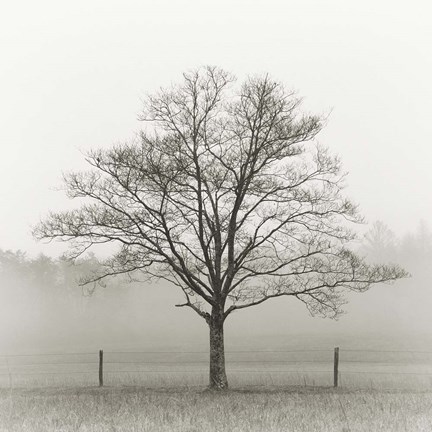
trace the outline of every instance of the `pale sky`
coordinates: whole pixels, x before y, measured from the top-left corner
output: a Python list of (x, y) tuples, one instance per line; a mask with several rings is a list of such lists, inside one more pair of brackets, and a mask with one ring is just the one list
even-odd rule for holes
[(55, 253), (58, 249), (34, 242), (29, 227), (50, 210), (59, 210), (71, 206), (62, 193), (54, 190), (60, 185), (61, 171), (84, 168), (82, 150), (109, 145), (132, 138), (141, 125), (137, 120), (143, 95), (181, 79), (181, 72), (204, 65), (217, 65), (234, 73), (241, 80), (248, 74), (267, 72), (304, 97), (304, 108), (312, 112), (325, 114), (332, 110), (328, 125), (318, 139), (340, 156), (349, 175), (347, 193), (360, 207), (369, 221), (382, 220), (399, 233), (407, 231), (421, 219), (430, 220), (432, 213), (432, 147), (430, 133), (432, 106), (431, 1), (350, 0), (184, 1), (150, 1), (77, 0), (73, 2), (20, 0), (3, 5), (0, 17), (0, 248)]

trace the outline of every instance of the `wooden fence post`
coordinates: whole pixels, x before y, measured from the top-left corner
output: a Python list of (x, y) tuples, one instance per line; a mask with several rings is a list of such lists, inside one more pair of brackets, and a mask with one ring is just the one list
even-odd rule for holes
[(12, 376), (9, 364), (9, 361), (8, 356), (5, 356), (5, 359), (8, 372), (9, 380), (9, 387), (12, 388)]
[(334, 387), (338, 387), (338, 378), (339, 370), (338, 372), (339, 362), (339, 347), (335, 347), (334, 350)]
[(99, 353), (99, 386), (102, 387), (103, 385), (103, 350), (100, 350)]

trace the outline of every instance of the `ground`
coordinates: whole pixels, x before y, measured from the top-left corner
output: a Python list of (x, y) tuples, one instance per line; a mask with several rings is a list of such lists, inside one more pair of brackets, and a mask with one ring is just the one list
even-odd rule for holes
[(224, 392), (211, 392), (203, 388), (149, 389), (142, 387), (117, 387), (105, 387), (18, 389), (0, 390), (0, 432), (53, 431), (59, 432), (74, 431), (88, 432), (127, 431), (225, 432), (292, 431), (349, 431), (432, 431), (432, 391), (368, 390), (337, 389), (321, 387), (257, 388), (237, 389)]

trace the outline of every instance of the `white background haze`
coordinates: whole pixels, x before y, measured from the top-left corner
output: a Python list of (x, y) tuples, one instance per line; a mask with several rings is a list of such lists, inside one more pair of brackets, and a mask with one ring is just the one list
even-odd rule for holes
[[(73, 2), (17, 0), (3, 5), (0, 20), (0, 250), (22, 250), (34, 257), (41, 253), (58, 257), (65, 245), (36, 243), (31, 237), (31, 227), (50, 210), (60, 210), (74, 206), (55, 187), (61, 186), (61, 172), (85, 168), (82, 152), (92, 148), (104, 147), (133, 138), (141, 126), (137, 119), (144, 95), (181, 79), (182, 72), (204, 65), (216, 65), (234, 73), (241, 81), (247, 74), (268, 73), (304, 98), (304, 109), (317, 114), (330, 114), (328, 125), (317, 139), (340, 156), (348, 175), (346, 194), (357, 203), (368, 221), (383, 220), (401, 240), (406, 233), (416, 231), (422, 219), (427, 226), (432, 214), (432, 152), (430, 129), (432, 108), (431, 3), (427, 1), (347, 0), (257, 1), (148, 1), (78, 0)], [(293, 300), (271, 301), (260, 307), (236, 314), (228, 324), (228, 335), (281, 334), (307, 332), (341, 334), (365, 332), (432, 333), (430, 274), (423, 268), (409, 280), (392, 286), (376, 287), (366, 294), (352, 296), (347, 315), (337, 322), (310, 319), (304, 307)], [(148, 335), (178, 338), (207, 334), (204, 322), (190, 311), (173, 309), (172, 304), (181, 297), (174, 289), (140, 286), (122, 292), (104, 307), (96, 306), (82, 323), (81, 334), (88, 344), (144, 341)], [(2, 322), (0, 338), (9, 349), (23, 349), (15, 342), (40, 332), (32, 321), (22, 324), (26, 308), (14, 296), (8, 279), (0, 280)], [(51, 333), (66, 331), (71, 322), (53, 322)], [(109, 320), (112, 338), (103, 334)]]

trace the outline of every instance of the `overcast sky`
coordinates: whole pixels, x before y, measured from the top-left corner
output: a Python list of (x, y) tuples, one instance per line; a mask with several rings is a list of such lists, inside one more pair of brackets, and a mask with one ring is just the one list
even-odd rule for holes
[(57, 249), (35, 243), (30, 234), (31, 226), (50, 210), (59, 210), (71, 205), (55, 187), (60, 185), (61, 171), (84, 168), (81, 151), (130, 139), (140, 127), (137, 117), (143, 95), (180, 79), (183, 71), (207, 64), (220, 66), (243, 78), (248, 74), (267, 72), (303, 96), (305, 109), (317, 113), (331, 113), (329, 124), (318, 139), (340, 155), (349, 176), (347, 193), (360, 207), (369, 221), (382, 220), (399, 233), (408, 230), (421, 219), (429, 220), (432, 213), (431, 187), (432, 183), (430, 129), (432, 109), (432, 27), (430, 23), (432, 8), (430, 1), (350, 0), (252, 1), (114, 1), (76, 0), (72, 2), (18, 0), (3, 6), (0, 18), (0, 206), (0, 248), (52, 253)]

